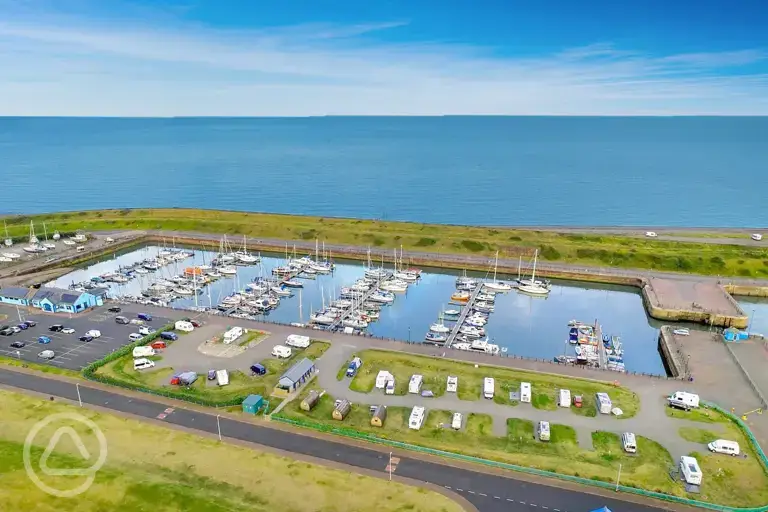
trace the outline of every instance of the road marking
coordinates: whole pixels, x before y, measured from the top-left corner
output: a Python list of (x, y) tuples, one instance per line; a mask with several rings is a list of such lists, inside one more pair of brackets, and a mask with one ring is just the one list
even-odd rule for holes
[(530, 506), (535, 507), (537, 507), (537, 505), (532, 503), (531, 502)]
[(487, 494), (483, 493), (478, 493), (478, 495), (482, 496), (487, 497)]
[(546, 510), (548, 509), (548, 507), (544, 506), (541, 507)]
[(472, 494), (475, 494), (475, 492), (471, 490), (466, 491), (470, 493)]
[(514, 500), (510, 498), (506, 498), (506, 501), (510, 502), (514, 502)]
[(493, 496), (494, 499), (500, 499), (498, 500), (502, 499), (498, 496)]
[(526, 505), (526, 503), (522, 501), (517, 502), (524, 505)]

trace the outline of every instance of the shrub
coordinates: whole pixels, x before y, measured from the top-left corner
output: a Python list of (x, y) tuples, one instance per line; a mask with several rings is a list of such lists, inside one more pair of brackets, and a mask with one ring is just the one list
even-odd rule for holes
[(543, 258), (547, 260), (557, 260), (561, 258), (561, 254), (551, 245), (545, 245), (540, 248), (540, 253)]
[(432, 238), (420, 238), (414, 245), (417, 247), (426, 247), (431, 246), (436, 244), (437, 240)]
[(473, 252), (478, 252), (483, 250), (486, 246), (482, 243), (472, 240), (464, 240), (461, 242), (461, 246), (466, 249)]

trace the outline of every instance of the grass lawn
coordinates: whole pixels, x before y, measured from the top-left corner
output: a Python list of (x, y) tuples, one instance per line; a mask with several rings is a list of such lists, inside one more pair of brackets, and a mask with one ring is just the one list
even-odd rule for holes
[(268, 336), (271, 333), (255, 330), (250, 330), (238, 343), (239, 346), (246, 346), (251, 344), (255, 345)]
[[(589, 265), (665, 270), (715, 275), (768, 276), (768, 249), (760, 247), (653, 240), (637, 237), (593, 234), (559, 233), (554, 230), (543, 230), (421, 224), (417, 223), (316, 217), (190, 209), (124, 209), (44, 214), (32, 216), (6, 216), (10, 236), (21, 238), (28, 233), (30, 219), (63, 232), (125, 229), (138, 230), (172, 230), (243, 235), (266, 239), (293, 240), (322, 240), (328, 243), (394, 248), (424, 252), (470, 254), (491, 256), (498, 250), (504, 258), (531, 257), (537, 248), (543, 260)], [(709, 238), (705, 232), (697, 237)]]
[[(279, 511), (292, 512), (355, 512), (369, 509), (372, 502), (385, 503), (388, 510), (415, 510), (431, 512), (460, 512), (462, 507), (440, 494), (418, 488), (289, 459), (141, 422), (0, 390), (0, 408), (3, 412), (3, 420), (0, 424), (0, 472), (3, 476), (3, 484), (0, 488), (0, 510), (34, 510), (38, 512), (97, 512), (108, 510), (171, 512)], [(94, 421), (107, 437), (109, 457), (87, 492), (75, 498), (57, 498), (41, 492), (26, 475), (22, 458), (22, 442), (35, 423), (51, 413), (76, 412)], [(92, 461), (84, 461), (68, 436), (62, 436), (47, 462), (52, 469), (89, 467)], [(73, 489), (83, 481), (82, 477), (47, 476), (38, 472), (45, 483), (63, 489)], [(35, 438), (36, 446), (32, 449), (33, 461), (39, 460), (51, 435), (61, 424), (45, 427)], [(92, 455), (98, 453), (98, 448), (86, 427), (78, 423), (71, 423)], [(137, 442), (136, 433), (141, 432), (141, 442)]]
[(0, 364), (16, 367), (27, 368), (37, 371), (76, 378), (82, 378), (81, 374), (77, 371), (66, 369), (44, 364), (36, 363), (5, 356), (0, 356)]
[(639, 398), (630, 390), (615, 386), (611, 383), (564, 377), (558, 375), (517, 370), (481, 365), (477, 368), (472, 364), (445, 359), (406, 354), (399, 352), (375, 350), (365, 350), (358, 354), (364, 363), (350, 384), (352, 390), (368, 393), (374, 388), (376, 376), (380, 370), (388, 370), (395, 378), (395, 395), (407, 395), (408, 383), (411, 375), (418, 373), (424, 376), (423, 389), (431, 390), (438, 396), (444, 395), (448, 375), (458, 376), (458, 397), (463, 400), (480, 400), (484, 377), (491, 377), (495, 379), (496, 392), (494, 398), (496, 403), (515, 405), (509, 398), (509, 390), (519, 390), (520, 382), (529, 382), (532, 386), (532, 405), (539, 409), (553, 410), (557, 408), (556, 398), (559, 388), (571, 389), (572, 395), (582, 394), (586, 402), (582, 409), (570, 408), (575, 414), (588, 414), (595, 411), (594, 396), (597, 391), (607, 391), (614, 405), (623, 409), (625, 419), (634, 416), (639, 408)]
[(673, 418), (684, 419), (705, 423), (710, 423), (728, 421), (723, 416), (716, 412), (705, 408), (692, 409), (688, 411), (667, 406), (665, 407), (666, 415)]
[(688, 441), (696, 443), (707, 444), (715, 440), (720, 438), (720, 435), (712, 431), (704, 429), (691, 427), (682, 427), (678, 429), (680, 437)]
[(494, 436), (491, 417), (480, 414), (470, 414), (463, 429), (457, 432), (450, 428), (452, 413), (448, 411), (428, 409), (428, 414), (422, 429), (417, 431), (408, 428), (409, 408), (389, 407), (384, 428), (371, 427), (368, 405), (355, 405), (342, 423), (331, 418), (335, 398), (325, 394), (316, 406), (310, 413), (299, 410), (299, 399), (290, 403), (279, 413), (290, 418), (308, 420), (336, 427), (346, 427), (383, 438), (534, 468), (607, 481), (615, 481), (618, 465), (622, 463), (622, 482), (646, 488), (681, 494), (683, 490), (667, 476), (667, 470), (672, 463), (671, 457), (660, 445), (642, 438), (639, 442), (645, 454), (637, 457), (628, 457), (621, 449), (618, 437), (613, 434), (604, 434), (602, 444), (597, 444), (594, 451), (583, 450), (578, 445), (575, 431), (567, 425), (551, 424), (551, 441), (541, 442), (534, 439), (534, 422), (518, 419), (507, 419), (507, 435), (503, 437)]

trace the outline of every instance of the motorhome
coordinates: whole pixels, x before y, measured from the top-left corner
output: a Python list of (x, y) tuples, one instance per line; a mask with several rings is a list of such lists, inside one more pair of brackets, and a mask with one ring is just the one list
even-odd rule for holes
[(408, 392), (416, 394), (420, 393), (423, 381), (423, 375), (413, 374), (410, 379), (408, 388)]
[(289, 335), (286, 340), (286, 345), (297, 348), (306, 348), (310, 346), (311, 341), (308, 336), (298, 335)]
[(621, 435), (621, 440), (623, 449), (628, 453), (637, 453), (637, 448), (636, 439), (634, 433), (626, 432)]
[(229, 330), (224, 333), (223, 340), (224, 344), (229, 344), (241, 337), (244, 333), (244, 330), (240, 327), (236, 326), (229, 329)]
[(571, 405), (571, 394), (569, 390), (565, 389), (560, 389), (559, 392), (558, 406), (563, 407), (569, 408)]
[(457, 412), (453, 414), (452, 422), (451, 427), (456, 430), (457, 430), (461, 429), (462, 423), (462, 414)]
[(700, 400), (699, 395), (682, 391), (677, 391), (668, 398), (669, 406), (689, 410), (693, 408), (699, 408)]
[(538, 437), (540, 441), (550, 441), (550, 427), (549, 422), (545, 421), (539, 421), (537, 428)]
[(347, 369), (346, 374), (347, 377), (354, 377), (357, 372), (362, 365), (362, 360), (358, 357), (354, 357), (350, 362)]
[(728, 454), (734, 456), (740, 455), (740, 447), (737, 442), (728, 440), (718, 439), (708, 444), (708, 448), (711, 452), (715, 453)]
[(458, 377), (454, 376), (448, 376), (447, 379), (447, 384), (446, 391), (449, 392), (457, 392), (458, 381)]
[(495, 392), (495, 383), (494, 378), (486, 377), (483, 382), (483, 394), (484, 398), (489, 399), (493, 399)]
[(375, 385), (375, 389), (385, 389), (386, 385), (389, 380), (393, 380), (393, 377), (391, 373), (385, 370), (380, 370), (376, 378)]
[(155, 367), (155, 365), (154, 361), (152, 361), (146, 358), (140, 358), (134, 360), (134, 370), (138, 370)]
[(599, 413), (604, 414), (610, 414), (612, 409), (612, 403), (610, 399), (608, 394), (603, 392), (597, 392), (596, 395), (596, 402), (597, 408)]
[(150, 346), (140, 346), (134, 348), (132, 354), (134, 358), (143, 358), (155, 355), (155, 350)]
[(215, 373), (217, 384), (220, 386), (224, 386), (228, 384), (229, 384), (229, 378), (228, 371), (226, 370), (219, 370)]
[(751, 239), (755, 241), (762, 241), (762, 237), (763, 238), (761, 234), (756, 233), (751, 235)]
[(291, 357), (292, 352), (291, 348), (284, 346), (278, 345), (273, 348), (272, 352), (272, 356), (279, 358), (287, 358)]
[(681, 474), (686, 483), (693, 485), (701, 485), (703, 476), (699, 465), (695, 458), (686, 456), (681, 456), (679, 465), (680, 467)]
[(526, 382), (521, 382), (520, 391), (520, 401), (524, 403), (531, 403), (531, 384)]
[(414, 406), (409, 418), (409, 429), (419, 430), (423, 424), (425, 417), (425, 408), (420, 406)]

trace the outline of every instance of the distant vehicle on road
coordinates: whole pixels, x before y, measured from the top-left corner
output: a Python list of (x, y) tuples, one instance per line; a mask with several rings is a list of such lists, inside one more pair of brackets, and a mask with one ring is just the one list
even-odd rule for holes
[(648, 237), (654, 238), (658, 236), (656, 232), (650, 231), (649, 231), (645, 233), (645, 236)]
[(48, 344), (51, 342), (51, 338), (47, 336), (41, 336), (37, 338), (38, 343), (44, 344)]
[(752, 234), (751, 237), (752, 240), (757, 241), (761, 241), (762, 239), (763, 238), (761, 234)]

